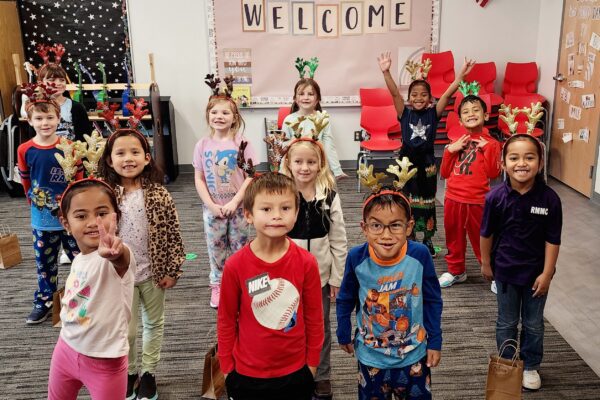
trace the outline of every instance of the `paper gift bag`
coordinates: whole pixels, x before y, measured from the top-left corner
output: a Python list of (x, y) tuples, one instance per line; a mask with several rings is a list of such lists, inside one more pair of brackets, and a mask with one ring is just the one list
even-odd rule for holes
[(60, 317), (61, 307), (61, 303), (64, 293), (64, 287), (54, 292), (53, 297), (52, 319), (52, 323), (53, 327), (61, 327), (61, 321)]
[(225, 387), (225, 381), (224, 376), (220, 368), (220, 365), (217, 354), (217, 346), (215, 345), (209, 349), (205, 356), (202, 385), (202, 390), (201, 397), (216, 400), (224, 393)]
[(5, 232), (0, 233), (0, 268), (5, 269), (15, 266), (21, 262), (22, 258), (19, 244), (17, 236), (13, 233), (8, 232), (4, 231)]
[[(509, 339), (502, 344), (497, 354), (494, 353), (490, 355), (487, 378), (486, 389), (486, 400), (518, 400), (522, 399), (522, 383), (524, 366), (523, 361), (519, 359), (519, 352), (516, 341)], [(502, 358), (503, 351), (508, 348), (513, 348), (515, 352), (512, 359)]]

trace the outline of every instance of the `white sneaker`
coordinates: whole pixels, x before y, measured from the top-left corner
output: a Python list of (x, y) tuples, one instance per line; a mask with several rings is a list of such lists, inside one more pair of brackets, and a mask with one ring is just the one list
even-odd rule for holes
[(59, 257), (59, 264), (70, 264), (71, 262), (71, 261), (64, 250), (63, 249)]
[(537, 370), (525, 370), (523, 374), (522, 386), (526, 389), (531, 390), (539, 390), (541, 387), (541, 378)]
[(454, 275), (448, 272), (445, 272), (438, 278), (440, 286), (443, 288), (446, 288), (451, 286), (456, 283), (461, 283), (466, 281), (467, 277), (467, 276), (466, 272), (463, 273), (458, 275)]
[(492, 281), (490, 289), (492, 293), (497, 294), (497, 286), (495, 281), (496, 280)]

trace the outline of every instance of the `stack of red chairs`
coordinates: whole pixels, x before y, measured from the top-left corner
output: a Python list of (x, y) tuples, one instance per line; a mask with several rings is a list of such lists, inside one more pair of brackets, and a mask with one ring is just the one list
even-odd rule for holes
[(535, 99), (534, 103), (541, 102), (543, 105), (546, 101), (546, 98), (536, 93), (537, 87), (537, 81), (539, 77), (537, 64), (535, 62), (519, 63), (507, 62), (502, 89), (503, 96), (509, 95), (524, 96), (533, 96)]

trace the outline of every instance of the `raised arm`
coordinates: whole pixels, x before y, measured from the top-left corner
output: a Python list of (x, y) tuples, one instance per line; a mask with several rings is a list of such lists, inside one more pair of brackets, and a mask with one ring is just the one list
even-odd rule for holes
[(437, 116), (441, 117), (442, 114), (449, 101), (449, 100), (459, 87), (459, 84), (464, 78), (472, 69), (476, 61), (472, 59), (468, 59), (465, 57), (463, 65), (459, 73), (453, 83), (451, 84), (438, 101), (436, 107)]
[(404, 108), (404, 101), (392, 76), (390, 72), (391, 64), (392, 64), (391, 57), (391, 52), (388, 51), (381, 54), (378, 58), (379, 67), (383, 73), (384, 79), (387, 87), (393, 99), (394, 104), (398, 117), (402, 115)]

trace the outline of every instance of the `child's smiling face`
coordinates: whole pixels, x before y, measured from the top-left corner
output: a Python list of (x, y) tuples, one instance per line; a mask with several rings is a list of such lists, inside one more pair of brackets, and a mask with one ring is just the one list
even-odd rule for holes
[(373, 250), (378, 258), (383, 261), (390, 261), (398, 258), (405, 243), (412, 230), (414, 223), (406, 214), (404, 209), (395, 203), (388, 205), (375, 205), (365, 217), (365, 221), (361, 222), (361, 227), (369, 245)]

